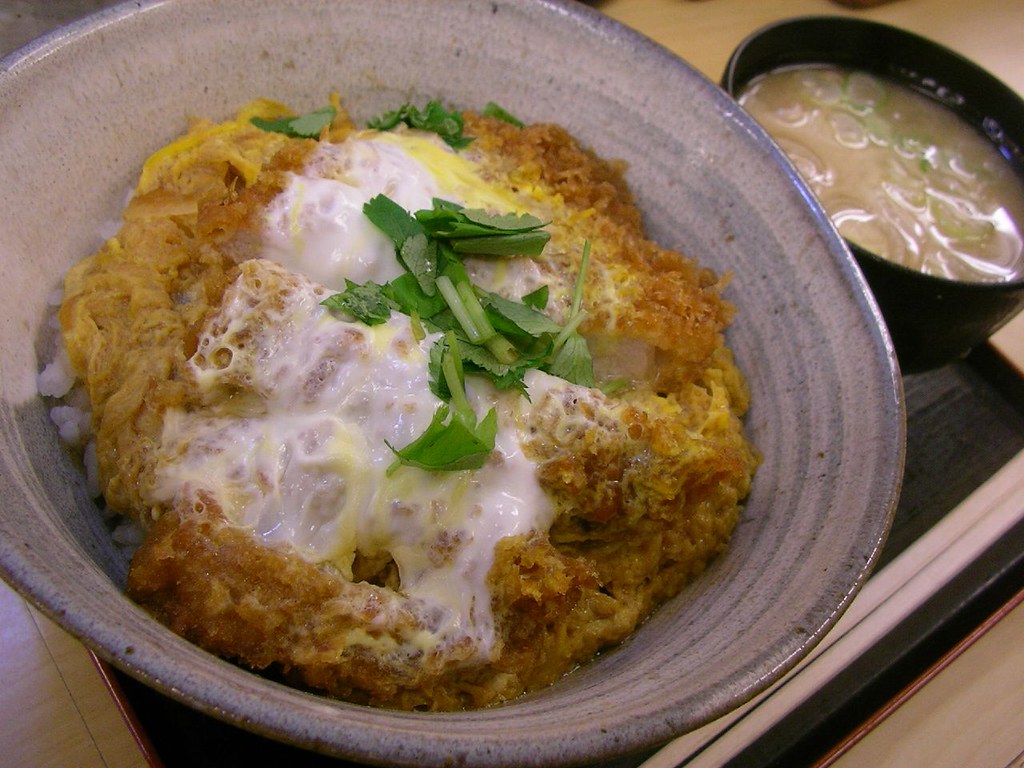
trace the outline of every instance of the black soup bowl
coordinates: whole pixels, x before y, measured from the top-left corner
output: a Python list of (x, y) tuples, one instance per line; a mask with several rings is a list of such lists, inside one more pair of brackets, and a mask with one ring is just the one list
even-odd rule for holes
[[(1024, 99), (996, 77), (951, 49), (907, 31), (884, 24), (849, 17), (818, 16), (794, 18), (767, 26), (747, 37), (731, 55), (720, 83), (737, 100), (755, 77), (781, 69), (815, 65), (831, 65), (864, 72), (911, 88), (941, 104), (986, 137), (1020, 178), (1024, 178)], [(1024, 307), (1024, 274), (1002, 282), (973, 282), (932, 275), (892, 262), (848, 240), (847, 242), (878, 303), (888, 326), (903, 374), (936, 368), (961, 358), (1005, 324)]]

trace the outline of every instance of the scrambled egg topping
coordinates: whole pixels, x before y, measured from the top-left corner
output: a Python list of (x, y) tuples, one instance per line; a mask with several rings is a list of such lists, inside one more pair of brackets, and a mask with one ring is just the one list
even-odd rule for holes
[[(720, 296), (725, 282), (695, 261), (648, 241), (618, 165), (598, 159), (555, 125), (519, 126), (469, 113), (463, 116), (473, 143), (457, 151), (419, 130), (358, 131), (335, 100), (338, 114), (315, 140), (262, 131), (249, 121), (291, 115), (283, 105), (257, 100), (224, 124), (201, 121), (146, 162), (118, 234), (67, 275), (60, 321), (69, 358), (91, 402), (102, 492), (109, 507), (146, 528), (146, 539), (133, 558), (127, 592), (171, 629), (220, 655), (287, 681), (353, 701), (402, 708), (452, 709), (486, 706), (544, 686), (623, 638), (726, 547), (759, 457), (741, 431), (748, 393), (723, 339), (734, 308)], [(401, 274), (392, 243), (362, 215), (363, 203), (382, 192), (412, 212), (439, 198), (498, 213), (529, 213), (549, 223), (551, 240), (540, 258), (465, 259), (474, 283), (514, 300), (543, 285), (551, 292), (546, 312), (559, 323), (568, 318), (584, 242), (593, 246), (584, 288), (584, 334), (593, 355), (597, 389), (533, 370), (526, 377), (526, 396), (468, 378), (468, 399), (478, 413), (495, 407), (499, 426), (494, 449), (481, 469), (439, 473), (392, 465), (393, 451), (424, 431), (438, 402), (428, 385), (427, 360), (436, 334), (421, 335), (403, 314), (375, 327), (339, 317), (320, 303), (349, 280), (385, 282)]]

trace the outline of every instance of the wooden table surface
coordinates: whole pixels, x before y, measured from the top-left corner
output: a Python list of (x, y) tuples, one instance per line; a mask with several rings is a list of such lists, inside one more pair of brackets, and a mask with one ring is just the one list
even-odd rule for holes
[[(0, 583), (0, 766), (60, 766), (126, 768), (147, 764), (86, 649)], [(717, 82), (734, 47), (747, 35), (768, 22), (799, 15), (840, 14), (888, 22), (939, 41), (981, 64), (1018, 92), (1024, 92), (1024, 0), (895, 0), (860, 11), (828, 0), (609, 0), (592, 5), (668, 47)], [(913, 698), (840, 759), (840, 765), (961, 765), (990, 766), (1021, 765), (1024, 737), (1024, 609), (1016, 608), (926, 685)], [(0, 55), (56, 25), (110, 3), (99, 0), (63, 2), (6, 0), (0, 8)], [(1024, 372), (1024, 315), (994, 337), (993, 346)], [(1008, 467), (1011, 475), (1002, 485), (1020, 486), (1024, 465), (1019, 461)], [(651, 760), (652, 765), (675, 765), (669, 755)], [(963, 723), (989, 723), (989, 727), (960, 728)]]

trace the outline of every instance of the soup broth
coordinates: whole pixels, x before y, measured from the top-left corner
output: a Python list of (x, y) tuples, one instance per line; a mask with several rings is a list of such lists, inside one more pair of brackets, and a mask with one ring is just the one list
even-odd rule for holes
[(778, 70), (753, 79), (738, 101), (768, 131), (793, 162), (845, 238), (882, 257), (928, 274), (966, 281), (1003, 282), (1024, 278), (1024, 184), (992, 143), (941, 104), (905, 86), (859, 71), (823, 65)]

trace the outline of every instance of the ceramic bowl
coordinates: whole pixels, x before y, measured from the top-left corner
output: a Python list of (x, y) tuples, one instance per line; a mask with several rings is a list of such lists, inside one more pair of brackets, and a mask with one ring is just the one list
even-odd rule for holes
[[(896, 27), (849, 17), (802, 17), (766, 26), (750, 35), (732, 53), (722, 79), (722, 86), (737, 98), (754, 77), (779, 68), (813, 64), (834, 64), (864, 71), (907, 85), (943, 105), (987, 137), (1023, 179), (1024, 169), (1024, 99), (984, 69), (942, 45)], [(1002, 283), (965, 282), (927, 274), (895, 264), (851, 242), (850, 246), (882, 310), (905, 374), (939, 367), (966, 355), (1024, 308), (1024, 276)]]
[[(0, 62), (0, 324), (4, 354), (0, 369), (0, 573), (25, 597), (115, 667), (200, 711), (277, 740), (362, 762), (393, 765), (567, 765), (591, 763), (651, 747), (735, 709), (793, 667), (835, 623), (869, 574), (888, 530), (902, 474), (904, 431), (902, 391), (893, 351), (876, 305), (846, 247), (773, 144), (722, 90), (670, 53), (582, 4), (528, 0), (437, 2), (322, 0), (163, 1), (119, 5), (41, 39)], [(36, 392), (36, 374), (52, 352), (48, 300), (68, 266), (95, 250), (120, 208), (144, 157), (185, 129), (189, 114), (223, 118), (254, 96), (264, 95), (306, 110), (318, 105), (336, 88), (357, 122), (409, 100), (478, 108), (493, 99), (526, 121), (559, 121), (603, 156), (622, 158), (653, 237), (734, 276), (728, 292), (740, 310), (728, 337), (753, 390), (747, 429), (765, 457), (729, 551), (622, 645), (547, 689), (491, 710), (445, 714), (384, 712), (300, 692), (221, 661), (170, 633), (123, 595), (126, 568)]]

